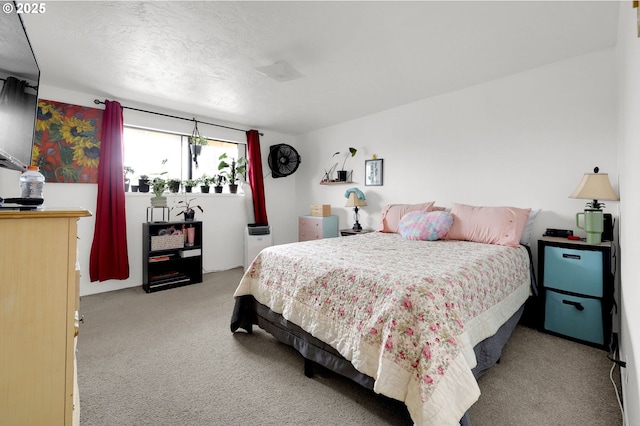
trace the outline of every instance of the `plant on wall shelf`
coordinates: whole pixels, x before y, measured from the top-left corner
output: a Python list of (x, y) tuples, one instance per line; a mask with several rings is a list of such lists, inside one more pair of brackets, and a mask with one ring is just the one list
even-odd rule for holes
[[(357, 148), (349, 147), (347, 152), (345, 152), (342, 167), (343, 168), (337, 171), (338, 177), (337, 181), (347, 181), (347, 171), (345, 168), (347, 159), (350, 157), (354, 157), (357, 152)], [(339, 163), (337, 162), (327, 171), (325, 168), (325, 173), (323, 181), (331, 181), (331, 177), (334, 171), (337, 167)], [(334, 157), (342, 153), (338, 151), (331, 156)]]
[(345, 170), (346, 161), (349, 157), (349, 156), (353, 157), (356, 155), (357, 151), (357, 149), (352, 147), (349, 147), (348, 151), (345, 155), (343, 162), (342, 169), (340, 170)]

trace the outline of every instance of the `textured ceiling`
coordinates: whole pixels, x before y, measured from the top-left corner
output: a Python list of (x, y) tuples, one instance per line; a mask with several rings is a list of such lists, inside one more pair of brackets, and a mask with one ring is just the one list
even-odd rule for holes
[[(551, 63), (562, 59), (614, 46), (619, 3), (587, 1), (411, 2), (311, 2), (248, 2), (174, 1), (146, 2), (48, 1), (44, 15), (22, 15), (41, 70), (41, 83), (114, 99), (170, 109), (191, 116), (207, 116), (265, 130), (298, 134)], [(299, 79), (283, 82), (273, 80), (254, 70), (284, 60), (302, 75)]]

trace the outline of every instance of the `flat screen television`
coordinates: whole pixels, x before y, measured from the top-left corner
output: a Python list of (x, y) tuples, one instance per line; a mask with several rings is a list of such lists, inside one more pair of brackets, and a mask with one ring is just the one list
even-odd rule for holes
[(39, 68), (20, 15), (16, 13), (15, 2), (13, 12), (0, 14), (0, 81), (1, 85), (0, 94), (0, 167), (23, 171), (30, 164), (31, 160), (37, 108), (38, 89), (40, 74)]

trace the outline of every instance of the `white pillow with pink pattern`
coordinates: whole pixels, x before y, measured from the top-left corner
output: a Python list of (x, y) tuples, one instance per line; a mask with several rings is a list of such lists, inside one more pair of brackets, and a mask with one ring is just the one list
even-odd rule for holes
[(445, 238), (453, 224), (453, 218), (451, 214), (445, 211), (438, 211), (426, 212), (417, 211), (406, 213), (401, 219), (398, 226), (399, 232), (403, 238), (410, 240), (433, 241)]

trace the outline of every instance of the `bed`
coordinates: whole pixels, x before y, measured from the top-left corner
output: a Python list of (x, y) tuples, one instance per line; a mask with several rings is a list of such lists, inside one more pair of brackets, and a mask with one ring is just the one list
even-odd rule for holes
[(418, 241), (406, 239), (398, 233), (374, 232), (362, 235), (287, 244), (264, 249), (246, 271), (235, 293), (235, 306), (231, 321), (232, 333), (242, 329), (250, 333), (254, 324), (301, 352), (305, 360), (305, 374), (311, 375), (314, 362), (346, 376), (376, 392), (404, 402), (415, 425), (469, 424), (469, 420), (465, 413), (481, 394), (476, 379), (499, 359), (501, 351), (516, 325), (532, 289), (533, 278), (529, 248), (520, 245), (516, 247), (459, 240)]

